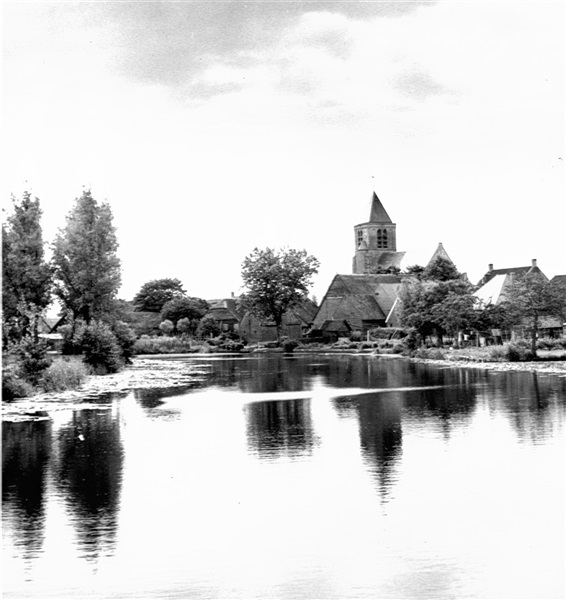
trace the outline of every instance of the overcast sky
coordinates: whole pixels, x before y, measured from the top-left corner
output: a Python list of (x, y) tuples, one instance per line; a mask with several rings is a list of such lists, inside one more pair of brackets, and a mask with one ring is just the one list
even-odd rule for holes
[(3, 203), (27, 189), (42, 200), (45, 239), (51, 242), (76, 197), (89, 187), (97, 200), (110, 202), (117, 227), (123, 271), (122, 298), (130, 299), (146, 281), (167, 276), (181, 279), (190, 295), (213, 299), (240, 292), (241, 261), (257, 246), (304, 248), (320, 260), (321, 268), (312, 291), (320, 300), (335, 273), (351, 273), (355, 224), (367, 221), (373, 188), (396, 224), (398, 249), (408, 251), (402, 266), (426, 263), (440, 241), (461, 271), (475, 283), (493, 262), (496, 267), (524, 266), (534, 257), (547, 276), (566, 272), (565, 129), (565, 5), (563, 1), (299, 2), (261, 0), (246, 2), (3, 2)]

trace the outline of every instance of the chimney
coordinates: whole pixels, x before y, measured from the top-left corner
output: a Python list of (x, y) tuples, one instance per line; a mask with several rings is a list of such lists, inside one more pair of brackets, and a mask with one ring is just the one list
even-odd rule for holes
[(489, 263), (488, 266), (488, 272), (494, 271), (493, 270), (493, 263)]
[(234, 292), (231, 292), (231, 298), (234, 299), (235, 297), (235, 296)]
[(537, 259), (532, 259), (532, 267), (537, 267)]

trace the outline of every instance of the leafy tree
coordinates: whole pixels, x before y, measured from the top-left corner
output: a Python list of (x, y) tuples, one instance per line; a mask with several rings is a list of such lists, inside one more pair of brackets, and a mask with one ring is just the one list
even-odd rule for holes
[(459, 279), (461, 275), (452, 262), (439, 255), (435, 260), (430, 263), (422, 272), (422, 279), (437, 281), (446, 281)]
[(179, 333), (183, 334), (187, 334), (191, 332), (193, 329), (193, 324), (192, 324), (190, 319), (186, 318), (182, 318), (177, 321), (176, 325), (176, 329)]
[(458, 347), (459, 343), (459, 335), (462, 330), (472, 327), (476, 318), (476, 314), (475, 307), (478, 299), (470, 293), (461, 289), (456, 291), (449, 291), (447, 295), (438, 303), (432, 307), (431, 314), (433, 320), (443, 329), (449, 332), (453, 337), (455, 346)]
[[(439, 334), (449, 331), (456, 331), (472, 318), (468, 308), (474, 303), (469, 284), (461, 280), (437, 281), (421, 281), (414, 279), (405, 283), (400, 291), (399, 298), (401, 302), (400, 313), (401, 324), (405, 327), (414, 328), (421, 338), (432, 335), (435, 331)], [(457, 310), (465, 310), (464, 314), (459, 315)]]
[(173, 333), (174, 329), (174, 324), (169, 320), (163, 320), (159, 326), (160, 331), (161, 330), (163, 334), (167, 335), (171, 335)]
[(416, 264), (408, 266), (405, 270), (405, 273), (411, 275), (412, 275), (418, 279), (420, 279), (425, 269), (423, 266)]
[(95, 373), (99, 374), (114, 373), (118, 372), (123, 365), (123, 360), (121, 348), (116, 337), (108, 325), (102, 321), (94, 320), (80, 329), (76, 336), (78, 345), (81, 347), (83, 355), (83, 361), (94, 369)]
[(536, 356), (536, 345), (541, 316), (552, 316), (563, 319), (565, 314), (565, 290), (563, 286), (549, 282), (542, 274), (533, 273), (516, 279), (506, 292), (506, 308), (515, 318), (516, 324), (523, 322), (531, 329), (531, 350)]
[(71, 311), (74, 319), (81, 317), (88, 325), (93, 318), (99, 318), (110, 310), (121, 281), (120, 263), (117, 253), (118, 244), (110, 206), (106, 203), (98, 204), (89, 191), (84, 191), (81, 197), (75, 200), (74, 206), (68, 215), (65, 228), (58, 232), (53, 247), (53, 261), (56, 277), (56, 292), (65, 307)]
[(183, 288), (181, 281), (179, 279), (163, 278), (164, 279), (153, 280), (144, 284), (134, 298), (134, 306), (136, 311), (160, 312), (166, 303), (175, 298), (185, 296), (186, 292)]
[(12, 196), (13, 210), (2, 228), (2, 297), (3, 317), (8, 328), (16, 332), (16, 337), (32, 334), (37, 338), (37, 328), (33, 327), (35, 319), (30, 319), (30, 314), (36, 315), (48, 306), (51, 300), (52, 278), (52, 271), (44, 259), (44, 247), (42, 234), (40, 202), (38, 198), (32, 198), (29, 192), (24, 192), (21, 201)]
[(198, 325), (196, 333), (198, 337), (203, 338), (212, 337), (216, 336), (220, 334), (220, 329), (217, 323), (213, 317), (209, 316), (204, 316), (201, 320)]
[(191, 325), (191, 330), (195, 331), (199, 321), (205, 314), (209, 307), (208, 303), (200, 298), (188, 297), (176, 297), (166, 303), (161, 310), (161, 318), (164, 320), (169, 320), (175, 324), (180, 320), (185, 318), (190, 320)]
[(242, 277), (244, 284), (248, 291), (240, 297), (242, 306), (260, 319), (272, 320), (276, 326), (278, 340), (280, 339), (282, 319), (285, 312), (308, 298), (308, 288), (311, 284), (312, 276), (318, 272), (319, 262), (315, 257), (308, 255), (305, 250), (283, 249), (276, 252), (269, 248), (262, 250), (256, 248), (251, 254), (244, 259), (242, 266)]

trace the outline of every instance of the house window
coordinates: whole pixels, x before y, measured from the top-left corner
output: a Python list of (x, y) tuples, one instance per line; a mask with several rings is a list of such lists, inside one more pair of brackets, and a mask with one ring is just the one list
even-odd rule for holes
[(358, 248), (359, 246), (363, 240), (363, 232), (362, 230), (358, 230), (357, 233), (357, 244)]
[(388, 246), (388, 234), (387, 230), (383, 230), (379, 229), (378, 231), (377, 229), (377, 247), (380, 248), (387, 248)]

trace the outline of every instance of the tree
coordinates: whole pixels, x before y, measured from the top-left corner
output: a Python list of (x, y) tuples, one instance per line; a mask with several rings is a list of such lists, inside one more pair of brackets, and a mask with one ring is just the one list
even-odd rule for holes
[(451, 261), (446, 259), (439, 255), (438, 257), (423, 269), (421, 277), (426, 280), (441, 281), (446, 281), (459, 279), (461, 276), (457, 269)]
[(213, 337), (220, 334), (220, 329), (215, 319), (211, 316), (205, 316), (199, 323), (197, 329), (197, 336), (201, 338)]
[[(470, 306), (473, 306), (474, 302), (469, 284), (461, 280), (432, 281), (412, 279), (406, 282), (399, 293), (400, 304), (400, 321), (403, 326), (414, 328), (423, 338), (434, 333), (442, 334), (446, 331), (456, 332), (464, 327), (471, 319)], [(463, 310), (462, 315), (458, 314), (458, 310)]]
[(46, 308), (51, 301), (52, 275), (51, 269), (44, 259), (44, 248), (41, 224), (41, 211), (39, 199), (31, 197), (27, 190), (19, 201), (12, 195), (13, 211), (2, 228), (2, 261), (3, 265), (2, 290), (3, 318), (15, 326), (17, 337), (32, 333), (37, 337), (37, 328), (33, 327), (34, 319), (30, 319), (29, 313), (36, 314)]
[(312, 276), (318, 272), (319, 262), (315, 257), (308, 255), (305, 250), (283, 249), (276, 252), (269, 248), (262, 250), (256, 248), (251, 254), (244, 259), (242, 266), (242, 278), (247, 291), (242, 297), (242, 306), (260, 319), (271, 320), (275, 323), (277, 332), (277, 339), (280, 340), (282, 319), (285, 312), (308, 298), (308, 289), (311, 284)]
[(133, 302), (136, 311), (160, 312), (165, 304), (169, 301), (175, 298), (185, 296), (186, 292), (183, 288), (181, 281), (179, 279), (163, 278), (164, 279), (153, 280), (144, 284), (134, 298)]
[(515, 315), (515, 324), (524, 323), (529, 327), (531, 332), (531, 350), (536, 356), (536, 343), (541, 317), (552, 316), (563, 319), (565, 315), (565, 301), (566, 291), (562, 285), (549, 282), (542, 274), (527, 274), (520, 278), (515, 279), (506, 293), (505, 305), (510, 314)]
[(106, 203), (98, 204), (89, 191), (84, 191), (81, 197), (75, 200), (74, 206), (68, 215), (65, 228), (58, 232), (53, 247), (53, 260), (56, 278), (56, 292), (65, 307), (70, 310), (74, 319), (82, 318), (88, 325), (93, 318), (99, 318), (109, 311), (117, 293), (121, 280), (120, 261), (117, 255), (118, 244), (110, 206)]
[(458, 347), (462, 330), (472, 327), (475, 321), (476, 315), (475, 307), (477, 303), (477, 298), (470, 293), (463, 290), (449, 291), (447, 295), (438, 303), (432, 308), (431, 313), (433, 320), (445, 330), (451, 334), (454, 340), (454, 345)]
[(198, 323), (208, 310), (209, 306), (205, 300), (199, 298), (189, 297), (176, 297), (166, 303), (161, 310), (161, 316), (162, 320), (169, 320), (176, 325), (178, 321), (185, 318), (189, 320), (191, 324), (191, 330), (195, 332)]
[(423, 266), (416, 264), (408, 266), (405, 270), (405, 273), (413, 276), (419, 279), (421, 278), (423, 273), (425, 269)]
[(173, 333), (174, 329), (174, 324), (169, 320), (163, 320), (159, 326), (159, 328), (165, 336), (166, 335), (170, 335)]

